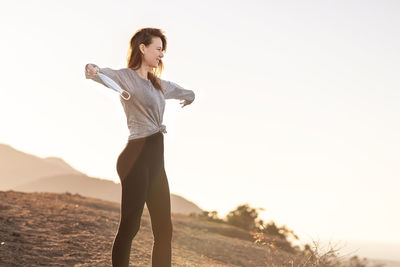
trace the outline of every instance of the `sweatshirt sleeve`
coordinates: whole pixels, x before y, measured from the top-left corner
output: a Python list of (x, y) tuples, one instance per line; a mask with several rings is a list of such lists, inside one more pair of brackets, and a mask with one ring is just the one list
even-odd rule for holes
[(191, 90), (185, 89), (179, 85), (173, 82), (161, 79), (161, 85), (164, 90), (164, 95), (165, 99), (184, 99), (189, 104), (194, 101), (195, 97), (195, 93)]
[(118, 71), (110, 68), (101, 68), (97, 66), (98, 65), (92, 63), (88, 63), (85, 67), (85, 75), (86, 79), (92, 79), (92, 80), (101, 84), (109, 88), (111, 88), (103, 82), (98, 75), (95, 75), (91, 76), (88, 74), (87, 67), (89, 65), (93, 65), (91, 66), (95, 67), (99, 68), (99, 72), (107, 76), (116, 82), (121, 86), (121, 82), (119, 77), (118, 75)]

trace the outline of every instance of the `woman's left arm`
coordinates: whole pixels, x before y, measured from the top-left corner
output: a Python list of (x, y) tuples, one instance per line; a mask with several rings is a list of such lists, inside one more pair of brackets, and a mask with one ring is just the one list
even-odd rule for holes
[(164, 90), (164, 95), (165, 99), (177, 99), (181, 100), (182, 99), (184, 100), (183, 104), (185, 104), (181, 107), (183, 107), (190, 104), (194, 101), (195, 97), (195, 93), (191, 90), (185, 89), (179, 85), (173, 82), (161, 79), (161, 85)]

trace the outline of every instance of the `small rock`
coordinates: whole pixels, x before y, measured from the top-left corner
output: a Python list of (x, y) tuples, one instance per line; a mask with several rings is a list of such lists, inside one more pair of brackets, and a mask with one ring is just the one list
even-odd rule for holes
[(20, 236), (20, 233), (14, 232), (13, 231), (12, 236)]

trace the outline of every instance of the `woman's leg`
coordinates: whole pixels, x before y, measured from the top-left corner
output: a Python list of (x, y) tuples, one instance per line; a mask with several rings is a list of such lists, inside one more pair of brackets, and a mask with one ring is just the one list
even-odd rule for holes
[(120, 219), (119, 228), (114, 240), (112, 250), (112, 267), (128, 267), (132, 241), (139, 230), (141, 218), (149, 186), (149, 176), (148, 165), (144, 156), (145, 148), (142, 142), (133, 142), (135, 143), (128, 144), (118, 159), (117, 164), (118, 173), (120, 177), (122, 189)]
[(147, 196), (146, 204), (150, 214), (154, 240), (152, 255), (152, 267), (171, 267), (171, 256), (172, 252), (171, 248), (172, 234), (173, 230), (171, 217), (170, 196), (169, 186), (164, 166), (163, 147), (163, 140), (161, 136), (153, 147), (155, 150), (153, 154), (152, 168), (150, 168), (150, 177), (149, 175), (150, 184)]

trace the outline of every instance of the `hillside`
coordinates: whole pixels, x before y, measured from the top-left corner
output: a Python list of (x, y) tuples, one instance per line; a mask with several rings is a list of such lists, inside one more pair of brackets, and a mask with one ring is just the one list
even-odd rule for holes
[[(106, 179), (90, 177), (74, 169), (63, 160), (55, 157), (42, 158), (19, 151), (7, 145), (0, 144), (0, 191), (0, 217), (0, 266), (111, 266), (110, 253), (113, 239), (118, 227), (121, 192), (120, 184)], [(203, 212), (196, 204), (178, 195), (171, 194), (171, 209), (173, 213), (174, 232), (173, 243), (173, 266), (270, 266), (264, 262), (279, 262), (283, 252), (274, 250), (274, 255), (267, 255), (266, 249), (253, 243), (254, 238), (247, 233), (232, 226), (199, 220), (184, 215)], [(145, 208), (142, 220), (142, 227), (133, 245), (132, 259), (139, 258), (132, 266), (149, 266), (151, 253), (152, 236), (149, 215)], [(400, 267), (400, 262), (370, 259), (371, 263), (382, 264), (386, 267)], [(369, 257), (378, 247), (374, 244), (363, 244), (370, 247), (370, 252), (364, 255)], [(380, 246), (381, 250), (388, 251), (387, 247)]]
[[(81, 196), (77, 194), (37, 193), (29, 193), (13, 191), (0, 191), (0, 266), (111, 266), (111, 250), (113, 239), (118, 227), (119, 219), (119, 204), (107, 201)], [(268, 257), (264, 249), (258, 245), (254, 244), (248, 234), (237, 228), (227, 225), (203, 221), (181, 214), (173, 214), (172, 218), (174, 227), (173, 234), (173, 266), (263, 266)], [(148, 212), (146, 208), (143, 213), (140, 230), (133, 242), (131, 254), (131, 266), (150, 266), (153, 237)], [(235, 238), (229, 236), (239, 236), (243, 239)]]

